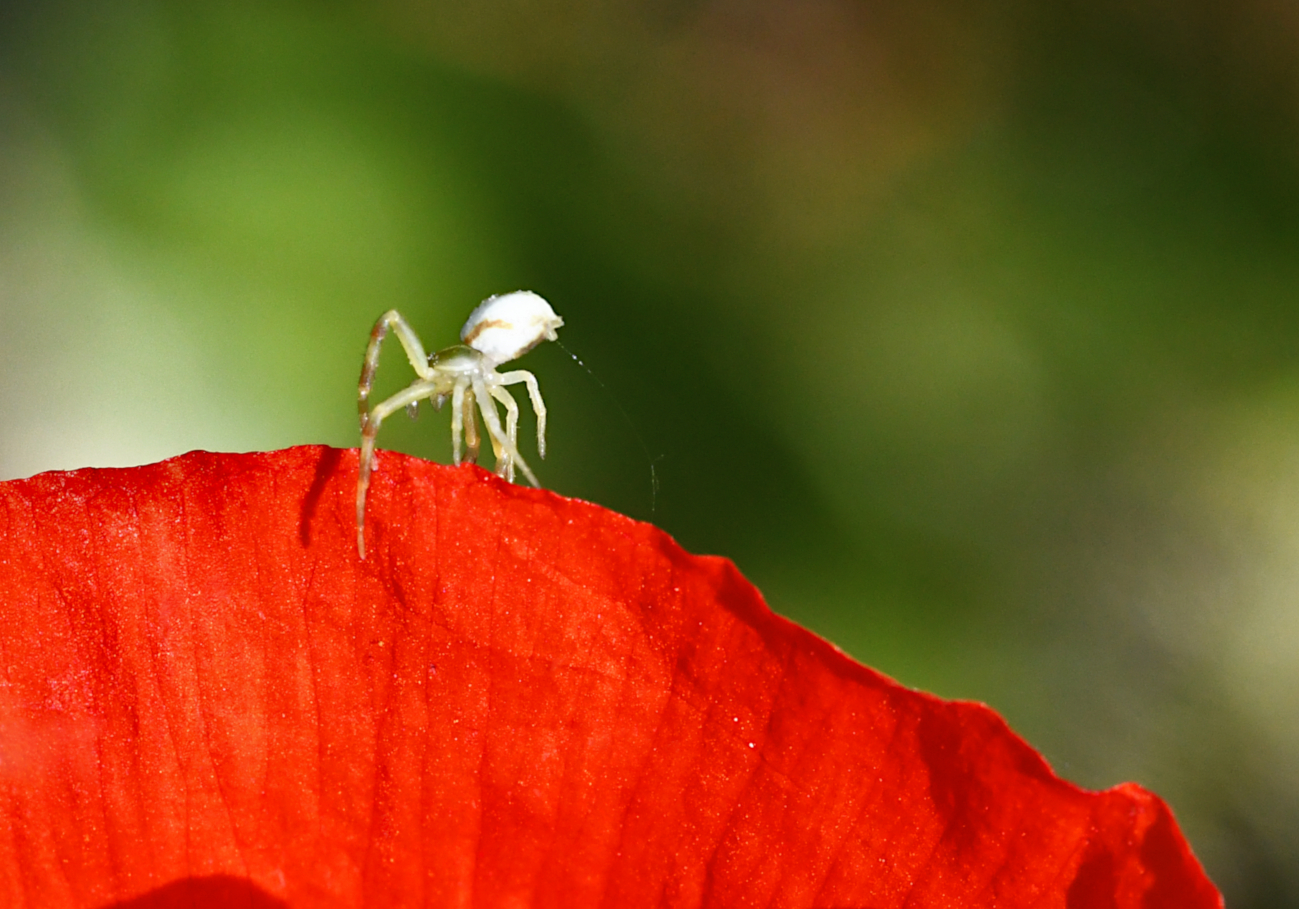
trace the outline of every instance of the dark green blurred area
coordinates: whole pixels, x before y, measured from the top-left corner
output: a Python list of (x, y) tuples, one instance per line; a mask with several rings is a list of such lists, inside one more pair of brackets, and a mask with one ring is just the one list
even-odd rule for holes
[[(356, 445), (355, 384), (368, 328), (385, 308), (399, 307), (432, 349), (452, 343), (467, 312), (487, 294), (527, 287), (544, 295), (567, 321), (560, 338), (596, 378), (551, 344), (519, 361), (538, 375), (551, 415), (545, 485), (660, 524), (690, 550), (729, 555), (782, 611), (907, 684), (992, 704), (1067, 777), (1092, 788), (1134, 779), (1165, 796), (1231, 906), (1299, 906), (1299, 187), (1299, 12), (1259, 3), (872, 6), (820, 3), (415, 6), (387, 4), (8, 3), (0, 16), (0, 375), (6, 388), (0, 474), (152, 461), (192, 448), (259, 449), (313, 442)], [(446, 415), (385, 423), (380, 445), (446, 461)], [(394, 345), (380, 367), (380, 394), (407, 384), (410, 371)]]

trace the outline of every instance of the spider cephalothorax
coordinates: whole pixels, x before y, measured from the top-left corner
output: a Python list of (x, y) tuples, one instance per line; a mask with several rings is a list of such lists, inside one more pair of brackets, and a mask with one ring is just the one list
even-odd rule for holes
[[(438, 409), (450, 398), (452, 405), (453, 461), (460, 464), (462, 433), (470, 461), (476, 461), (480, 444), (475, 407), (481, 412), (496, 459), (496, 473), (513, 482), (516, 466), (534, 486), (540, 484), (517, 448), (518, 404), (504, 386), (525, 383), (537, 418), (538, 455), (545, 457), (546, 409), (535, 377), (525, 369), (499, 373), (496, 367), (520, 357), (544, 340), (555, 340), (563, 321), (542, 297), (529, 291), (517, 291), (487, 298), (471, 314), (460, 332), (462, 342), (427, 356), (418, 337), (398, 311), (392, 309), (379, 318), (371, 333), (358, 386), (358, 405), (362, 435), (357, 496), (358, 551), (364, 559), (364, 512), (368, 485), (374, 461), (376, 435), (383, 419), (399, 409), (413, 407), (426, 398)], [(390, 329), (395, 331), (418, 378), (411, 385), (370, 409), (368, 401), (382, 341)], [(495, 403), (499, 402), (506, 407), (506, 425), (503, 431)]]

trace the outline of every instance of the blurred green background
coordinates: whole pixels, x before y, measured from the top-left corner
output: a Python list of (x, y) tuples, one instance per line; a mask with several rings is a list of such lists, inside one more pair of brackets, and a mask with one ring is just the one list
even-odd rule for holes
[[(522, 287), (544, 294), (567, 321), (560, 339), (598, 375), (598, 384), (554, 344), (526, 355), (550, 406), (550, 459), (536, 465), (547, 487), (659, 523), (691, 550), (729, 555), (785, 613), (910, 686), (991, 703), (1067, 777), (1092, 788), (1134, 779), (1166, 797), (1233, 907), (1299, 906), (1299, 8), (1262, 0), (872, 3), (847, 0), (380, 2), (133, 2), (0, 4), (0, 475), (154, 461), (194, 448), (239, 450), (356, 442), (355, 383), (368, 328), (385, 308), (400, 307), (431, 349), (447, 345), (481, 297)], [(446, 414), (386, 423), (380, 445), (447, 460)], [(381, 393), (408, 383), (410, 371), (394, 344), (379, 373)]]

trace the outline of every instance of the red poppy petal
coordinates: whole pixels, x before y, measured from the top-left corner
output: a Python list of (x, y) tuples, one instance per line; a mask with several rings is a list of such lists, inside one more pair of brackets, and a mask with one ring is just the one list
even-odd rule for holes
[(477, 468), (453, 469), (382, 452), (370, 495), (365, 562), (354, 551), (355, 452), (304, 448), (249, 456), (195, 453), (150, 467), (49, 474), (0, 486), (0, 905), (22, 907), (225, 905), (230, 893), (255, 906), (826, 906), (1209, 907), (1222, 905), (1161, 800), (1132, 785), (1090, 794), (1063, 781), (989, 709), (906, 690), (775, 614), (726, 559), (686, 555), (661, 531), (585, 503), (504, 483)]

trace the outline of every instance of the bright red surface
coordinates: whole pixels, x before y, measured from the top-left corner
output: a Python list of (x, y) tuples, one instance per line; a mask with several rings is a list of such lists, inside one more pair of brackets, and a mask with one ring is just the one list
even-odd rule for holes
[(504, 483), (476, 468), (452, 469), (384, 451), (370, 492), (367, 561), (357, 560), (354, 529), (355, 452), (304, 448), (243, 456), (195, 453), (150, 467), (51, 474), (0, 485), (0, 906), (42, 909), (113, 906), (430, 906), (1133, 907), (1211, 907), (1221, 905), (1160, 799), (1131, 784), (1092, 794), (1064, 782), (988, 708), (907, 691), (773, 613), (727, 560), (687, 555), (659, 530), (585, 503)]

